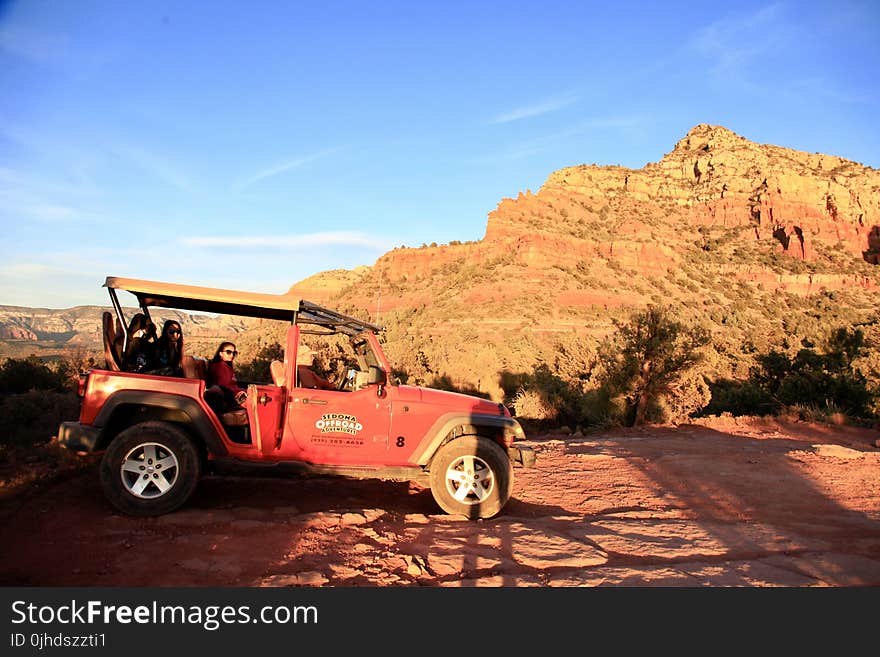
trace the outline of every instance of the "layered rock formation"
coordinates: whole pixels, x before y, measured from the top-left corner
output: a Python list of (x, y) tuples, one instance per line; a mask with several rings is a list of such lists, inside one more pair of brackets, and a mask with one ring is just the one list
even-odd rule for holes
[[(592, 197), (623, 198), (654, 204), (670, 204), (692, 226), (752, 227), (757, 239), (770, 235), (777, 239), (782, 250), (796, 257), (813, 259), (812, 243), (817, 240), (841, 245), (850, 253), (876, 263), (877, 237), (880, 221), (880, 171), (832, 155), (812, 154), (776, 146), (756, 144), (722, 127), (702, 124), (695, 127), (662, 159), (639, 170), (616, 167), (582, 166), (563, 169), (550, 175), (541, 193), (552, 194), (554, 190)], [(499, 230), (491, 221), (487, 236)]]
[[(579, 165), (552, 172), (538, 192), (523, 191), (515, 198), (502, 199), (489, 216), (483, 241), (417, 248), (398, 248), (380, 257), (372, 267), (320, 273), (293, 286), (290, 291), (325, 304), (339, 297), (374, 314), (395, 309), (424, 307), (436, 299), (437, 289), (425, 281), (443, 279), (465, 263), (497, 264), (500, 260), (532, 271), (531, 279), (541, 288), (546, 271), (583, 268), (585, 263), (604, 263), (651, 280), (663, 278), (691, 257), (690, 249), (714, 234), (721, 240), (773, 250), (803, 262), (818, 263), (812, 270), (783, 271), (725, 256), (713, 265), (718, 273), (788, 291), (807, 294), (826, 289), (876, 285), (876, 277), (858, 269), (858, 263), (880, 263), (880, 171), (832, 155), (812, 154), (750, 141), (723, 127), (700, 124), (691, 129), (660, 161), (635, 170), (618, 166)], [(618, 294), (599, 281), (599, 290), (581, 284), (561, 290), (556, 298), (563, 305), (588, 306), (640, 305), (631, 294)], [(844, 271), (817, 251), (817, 245), (823, 253), (838, 251), (852, 262), (853, 271)], [(485, 290), (462, 292), (466, 298), (486, 298)], [(525, 280), (511, 280), (507, 289), (525, 284)]]

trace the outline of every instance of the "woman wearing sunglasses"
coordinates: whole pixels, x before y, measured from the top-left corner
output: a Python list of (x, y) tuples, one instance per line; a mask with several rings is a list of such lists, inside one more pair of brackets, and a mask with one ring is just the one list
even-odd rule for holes
[(234, 371), (234, 359), (238, 354), (235, 344), (225, 340), (219, 346), (209, 365), (207, 380), (207, 387), (218, 386), (222, 392), (224, 410), (234, 410), (240, 408), (246, 396), (246, 391), (238, 385)]
[(147, 373), (171, 376), (184, 376), (181, 364), (184, 346), (182, 331), (180, 323), (170, 319), (165, 321), (161, 334), (155, 343), (154, 362)]

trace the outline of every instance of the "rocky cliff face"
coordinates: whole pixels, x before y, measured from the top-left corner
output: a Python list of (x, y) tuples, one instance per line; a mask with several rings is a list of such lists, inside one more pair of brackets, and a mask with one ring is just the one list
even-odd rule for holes
[[(853, 255), (875, 263), (880, 219), (880, 171), (834, 156), (801, 152), (776, 146), (756, 144), (722, 127), (702, 124), (695, 127), (662, 159), (639, 170), (616, 167), (581, 166), (563, 169), (551, 174), (541, 192), (550, 196), (569, 194), (594, 198), (619, 198), (669, 207), (691, 226), (751, 227), (757, 240), (769, 235), (775, 238), (784, 252), (806, 260), (814, 258), (813, 243), (817, 241), (839, 245)], [(503, 217), (492, 226), (491, 218), (487, 236), (504, 232)]]
[[(694, 244), (718, 253), (713, 266), (718, 274), (801, 294), (853, 286), (876, 287), (876, 276), (858, 265), (880, 263), (880, 171), (831, 155), (813, 154), (752, 142), (722, 127), (702, 124), (693, 128), (658, 162), (637, 170), (616, 166), (583, 165), (554, 171), (537, 193), (523, 192), (516, 198), (503, 199), (489, 217), (483, 241), (415, 249), (399, 248), (381, 257), (372, 268), (322, 280), (319, 287), (297, 284), (302, 291), (330, 301), (336, 293), (375, 314), (377, 310), (421, 307), (436, 299), (436, 288), (423, 282), (454, 271), (458, 263), (484, 263), (506, 260), (530, 270), (530, 278), (545, 282), (543, 272), (590, 267), (591, 287), (584, 282), (551, 290), (560, 306), (611, 306), (640, 305), (631, 292), (617, 292), (608, 267), (651, 280), (665, 277), (693, 258)], [(754, 253), (756, 249), (783, 254), (812, 266), (771, 267)], [(523, 285), (521, 277), (507, 282), (512, 288)], [(742, 250), (752, 250), (752, 259), (742, 257)]]
[(39, 340), (53, 340), (65, 342), (74, 339), (80, 342), (101, 341), (100, 309), (96, 307), (81, 307), (62, 310), (8, 306), (0, 306), (0, 339), (11, 340), (21, 340), (35, 342)]

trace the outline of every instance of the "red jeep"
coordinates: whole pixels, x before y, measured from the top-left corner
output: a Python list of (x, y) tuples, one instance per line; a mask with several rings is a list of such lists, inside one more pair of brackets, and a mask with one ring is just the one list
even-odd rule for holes
[[(503, 404), (461, 394), (399, 384), (389, 375), (391, 368), (377, 336), (382, 328), (289, 295), (261, 294), (112, 277), (105, 279), (116, 317), (104, 312), (105, 369), (92, 369), (80, 377), (79, 394), (82, 400), (79, 421), (62, 423), (58, 440), (75, 451), (104, 451), (99, 476), (104, 494), (117, 509), (131, 515), (157, 515), (172, 512), (187, 501), (205, 470), (221, 473), (247, 466), (273, 470), (416, 482), (429, 486), (438, 505), (446, 512), (475, 519), (495, 516), (504, 506), (512, 494), (513, 463), (534, 467), (534, 451), (513, 441), (525, 439), (522, 428)], [(206, 399), (205, 360), (184, 355), (182, 377), (126, 372), (121, 356), (131, 338), (117, 290), (131, 292), (148, 320), (151, 307), (279, 320), (287, 324), (284, 360), (271, 363), (271, 381), (249, 383), (242, 410), (217, 413)], [(346, 346), (351, 367), (332, 390), (302, 387), (296, 362), (304, 334), (320, 335)]]

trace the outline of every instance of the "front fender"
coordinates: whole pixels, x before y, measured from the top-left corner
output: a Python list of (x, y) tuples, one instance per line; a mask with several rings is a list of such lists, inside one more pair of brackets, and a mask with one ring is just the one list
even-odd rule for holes
[(422, 466), (427, 465), (441, 445), (448, 439), (452, 439), (465, 435), (481, 435), (494, 439), (503, 448), (507, 450), (515, 439), (524, 439), (525, 435), (521, 426), (513, 417), (503, 416), (462, 413), (449, 413), (438, 418), (420, 442), (413, 454), (414, 462)]

